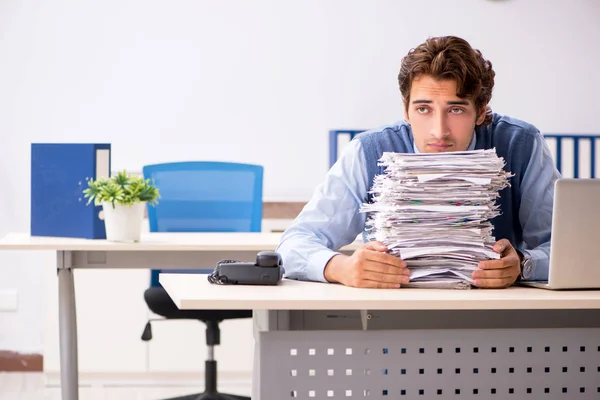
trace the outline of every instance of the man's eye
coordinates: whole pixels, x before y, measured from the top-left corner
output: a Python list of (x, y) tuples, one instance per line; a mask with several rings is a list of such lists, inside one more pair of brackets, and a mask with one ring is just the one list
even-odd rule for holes
[(453, 108), (449, 111), (451, 111), (451, 113), (456, 114), (462, 114), (464, 110), (460, 108)]
[(416, 109), (418, 113), (423, 114), (427, 113), (428, 111), (429, 110), (425, 107), (417, 107)]

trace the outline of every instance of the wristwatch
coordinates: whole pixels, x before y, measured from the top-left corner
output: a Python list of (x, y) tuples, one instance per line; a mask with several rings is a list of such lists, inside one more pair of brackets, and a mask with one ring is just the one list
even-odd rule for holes
[(519, 278), (521, 279), (519, 280), (527, 280), (531, 278), (533, 274), (533, 261), (530, 255), (522, 253), (521, 251), (518, 251), (518, 255), (519, 254), (521, 259), (520, 264), (521, 269)]

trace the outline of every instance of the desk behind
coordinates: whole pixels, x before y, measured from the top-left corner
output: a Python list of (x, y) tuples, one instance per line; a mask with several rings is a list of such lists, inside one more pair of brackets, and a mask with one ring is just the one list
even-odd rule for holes
[[(216, 261), (225, 258), (238, 258), (242, 260), (254, 260), (258, 251), (275, 249), (282, 234), (265, 232), (248, 234), (220, 233), (143, 233), (141, 243), (115, 243), (104, 240), (46, 237), (32, 237), (26, 232), (8, 234), (0, 239), (0, 251), (37, 252), (48, 282), (45, 305), (47, 317), (44, 324), (44, 370), (51, 380), (56, 381), (60, 370), (64, 399), (77, 399), (78, 372), (144, 372), (171, 371), (176, 372), (201, 371), (203, 364), (197, 362), (204, 357), (203, 330), (201, 324), (187, 325), (182, 329), (179, 323), (163, 324), (156, 328), (154, 340), (148, 345), (138, 338), (149, 315), (142, 295), (150, 280), (146, 270), (153, 268), (176, 269), (204, 269), (213, 267)], [(245, 340), (236, 337), (252, 331), (252, 324), (241, 321), (223, 331), (224, 339), (243, 349), (233, 356), (219, 360), (223, 373), (251, 372), (244, 362), (252, 363)], [(178, 350), (160, 344), (167, 342), (181, 344), (179, 352), (185, 356), (175, 356)], [(119, 327), (101, 335), (98, 327)], [(115, 364), (115, 354), (124, 361)], [(76, 313), (76, 302), (80, 306)], [(187, 341), (181, 338), (193, 338)]]
[[(0, 241), (0, 250), (42, 250), (65, 251), (103, 251), (108, 252), (131, 251), (140, 252), (163, 251), (193, 251), (212, 252), (219, 251), (228, 252), (274, 250), (279, 243), (282, 233), (195, 233), (143, 233), (139, 243), (120, 243), (103, 240), (96, 240), (56, 237), (34, 237), (24, 232), (7, 233)], [(355, 242), (343, 247), (344, 252), (357, 249), (362, 243)]]

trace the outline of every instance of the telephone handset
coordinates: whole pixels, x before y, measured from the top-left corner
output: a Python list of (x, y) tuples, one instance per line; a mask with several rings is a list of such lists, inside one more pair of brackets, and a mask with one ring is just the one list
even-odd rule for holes
[(257, 254), (255, 263), (230, 260), (222, 260), (218, 262), (214, 270), (208, 277), (209, 282), (216, 284), (266, 285), (275, 285), (279, 284), (285, 272), (280, 254), (272, 251), (262, 251)]

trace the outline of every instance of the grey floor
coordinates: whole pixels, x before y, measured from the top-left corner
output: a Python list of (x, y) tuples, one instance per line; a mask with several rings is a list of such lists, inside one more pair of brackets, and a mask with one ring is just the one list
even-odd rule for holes
[[(87, 382), (80, 387), (80, 400), (156, 400), (201, 392), (203, 390), (201, 381), (197, 387), (188, 383), (184, 384), (179, 381), (157, 376), (155, 381), (135, 379), (129, 380), (123, 379), (115, 384), (114, 380), (98, 378)], [(0, 373), (0, 400), (61, 400), (60, 388), (52, 385), (47, 386), (41, 373)], [(252, 387), (246, 383), (234, 382), (229, 384), (225, 383), (220, 383), (219, 390), (230, 393), (249, 396)]]

